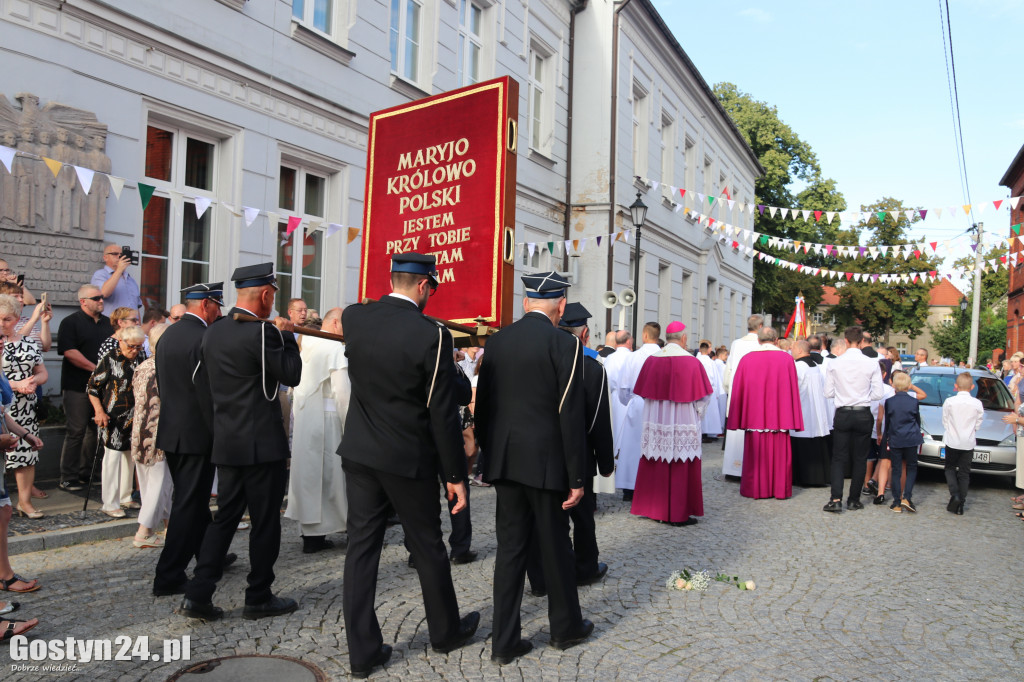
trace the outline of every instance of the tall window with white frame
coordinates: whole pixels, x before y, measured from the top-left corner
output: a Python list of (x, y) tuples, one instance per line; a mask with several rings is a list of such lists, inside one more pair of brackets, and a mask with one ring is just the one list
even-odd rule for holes
[(472, 85), (480, 81), (481, 74), (481, 57), (483, 49), (482, 26), (484, 10), (481, 6), (472, 0), (459, 0), (459, 18), (457, 81), (460, 86)]
[(303, 219), (300, 225), (289, 236), (287, 220), (278, 224), (276, 269), (279, 291), (276, 302), (281, 315), (286, 316), (288, 299), (301, 297), (311, 309), (320, 309), (323, 273), (323, 230), (319, 227), (307, 235), (305, 229), (310, 221), (324, 221), (327, 214), (327, 195), (328, 179), (324, 174), (311, 171), (297, 165), (283, 163), (280, 168), (279, 191), (279, 207), (282, 212)]
[(421, 22), (423, 6), (421, 0), (391, 0), (390, 39), (391, 72), (405, 79), (414, 82), (419, 81), (419, 64), (421, 44)]
[(661, 121), (661, 179), (663, 196), (672, 201), (676, 200), (672, 195), (672, 187), (675, 183), (674, 174), (675, 130), (675, 124), (673, 118), (667, 113), (663, 111)]
[(535, 46), (531, 46), (529, 53), (528, 98), (530, 130), (530, 148), (545, 155), (549, 154), (553, 135), (553, 108), (550, 101), (555, 91), (551, 75), (551, 54)]
[(334, 5), (334, 0), (292, 0), (292, 7), (293, 17), (307, 25), (313, 27), (326, 34), (330, 34), (332, 30)]
[[(172, 303), (170, 293), (195, 283), (209, 280), (210, 253), (213, 213), (209, 208), (198, 217), (195, 205), (195, 197), (213, 200), (215, 196), (216, 141), (175, 127), (151, 123), (147, 128), (145, 168), (146, 182), (157, 187), (143, 214), (143, 235), (140, 259), (141, 274), (140, 289), (145, 307), (166, 306)], [(173, 302), (179, 302), (175, 294)]]
[(637, 176), (646, 177), (648, 168), (647, 159), (648, 146), (647, 142), (648, 122), (647, 107), (648, 103), (647, 92), (638, 83), (634, 83), (632, 103), (632, 151), (633, 173)]

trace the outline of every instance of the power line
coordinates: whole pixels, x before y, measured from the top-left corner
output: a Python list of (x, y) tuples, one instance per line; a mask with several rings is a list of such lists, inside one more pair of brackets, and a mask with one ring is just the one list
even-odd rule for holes
[[(954, 142), (958, 158), (958, 167), (965, 204), (971, 205), (963, 140), (959, 104), (958, 91), (955, 67), (948, 0), (939, 0), (940, 22), (945, 26), (940, 26), (943, 42), (947, 76), (950, 93), (950, 102), (954, 128)], [(972, 207), (971, 212), (971, 222), (976, 224)], [(948, 54), (947, 51), (947, 35), (948, 37)], [(946, 9), (943, 17), (943, 7)]]

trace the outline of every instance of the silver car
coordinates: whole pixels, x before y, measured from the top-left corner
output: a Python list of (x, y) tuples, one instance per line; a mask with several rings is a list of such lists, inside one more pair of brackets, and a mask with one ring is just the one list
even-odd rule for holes
[(984, 408), (984, 420), (977, 433), (977, 440), (971, 468), (971, 472), (1007, 476), (1016, 476), (1016, 440), (1012, 426), (1003, 422), (1001, 417), (1013, 411), (1014, 401), (1009, 391), (1000, 379), (984, 370), (966, 370), (962, 368), (925, 366), (913, 368), (910, 372), (913, 383), (927, 393), (927, 397), (919, 403), (925, 442), (920, 448), (919, 464), (924, 467), (944, 469), (945, 449), (943, 444), (942, 403), (955, 392), (955, 380), (957, 375), (965, 371), (971, 373), (975, 386), (971, 395), (980, 399)]

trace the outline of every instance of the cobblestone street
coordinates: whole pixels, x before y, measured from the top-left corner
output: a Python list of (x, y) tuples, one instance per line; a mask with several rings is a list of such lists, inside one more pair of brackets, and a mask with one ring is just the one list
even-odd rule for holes
[[(548, 647), (546, 600), (524, 596), (523, 633), (537, 648), (510, 667), (490, 663), (491, 585), (495, 548), (493, 537), (494, 492), (473, 488), (474, 548), (482, 554), (478, 562), (452, 568), (462, 611), (480, 610), (481, 627), (471, 644), (447, 656), (430, 651), (417, 575), (407, 565), (399, 527), (388, 530), (376, 600), (386, 642), (394, 644), (393, 661), (372, 679), (682, 679), (771, 680), (934, 679), (1020, 680), (1024, 673), (1024, 590), (1021, 586), (1024, 525), (1009, 512), (1010, 481), (978, 476), (964, 517), (945, 512), (948, 496), (940, 472), (924, 471), (915, 491), (919, 514), (892, 514), (885, 505), (837, 515), (820, 511), (829, 494), (823, 489), (795, 489), (791, 501), (742, 499), (737, 482), (720, 480), (721, 452), (718, 444), (705, 445), (704, 476), (705, 516), (696, 527), (672, 527), (629, 515), (627, 505), (611, 495), (599, 496), (598, 541), (610, 569), (605, 582), (579, 590), (584, 614), (596, 623), (594, 638), (563, 653)], [(22, 616), (42, 619), (29, 639), (149, 637), (152, 651), (161, 651), (162, 640), (191, 635), (191, 663), (214, 657), (256, 653), (290, 656), (315, 664), (331, 679), (345, 679), (348, 665), (341, 609), (343, 551), (303, 555), (296, 525), (287, 520), (274, 592), (299, 600), (299, 611), (287, 617), (252, 621), (241, 619), (248, 535), (239, 532), (233, 548), (241, 558), (228, 572), (213, 600), (227, 611), (225, 620), (207, 625), (172, 614), (181, 597), (152, 598), (151, 577), (159, 551), (133, 549), (130, 537), (13, 557), (17, 572), (41, 579), (43, 590), (19, 597)], [(133, 660), (83, 663), (66, 680), (165, 680), (185, 664)], [(669, 591), (664, 584), (671, 571), (687, 567), (724, 572), (757, 582), (752, 593), (714, 582), (705, 593)], [(0, 647), (4, 680), (34, 680), (58, 674), (14, 671), (7, 644)]]

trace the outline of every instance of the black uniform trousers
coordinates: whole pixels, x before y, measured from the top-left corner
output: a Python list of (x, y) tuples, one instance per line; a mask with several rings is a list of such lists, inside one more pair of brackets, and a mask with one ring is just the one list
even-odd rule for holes
[(154, 591), (171, 589), (184, 585), (187, 581), (185, 570), (192, 558), (198, 554), (206, 529), (212, 519), (209, 503), (215, 469), (208, 455), (168, 453), (164, 455), (173, 481), (173, 495), (164, 546), (157, 563), (154, 581)]
[(521, 638), (521, 606), (525, 575), (534, 536), (539, 548), (542, 570), (547, 583), (550, 630), (552, 638), (567, 638), (579, 630), (582, 620), (575, 577), (573, 550), (569, 541), (568, 513), (561, 508), (567, 494), (556, 491), (535, 488), (508, 481), (499, 480), (492, 483), (497, 492), (496, 531), (498, 547), (495, 565), (493, 592), (494, 609), (492, 650), (497, 655), (510, 655)]
[[(594, 517), (597, 504), (596, 494), (593, 489), (593, 476), (584, 480), (584, 494), (579, 504), (568, 511), (573, 527), (573, 548), (575, 563), (575, 578), (577, 582), (588, 580), (597, 574), (599, 553), (596, 537), (596, 526)], [(547, 591), (541, 559), (539, 542), (535, 536), (529, 561), (527, 567), (527, 573), (531, 586), (534, 590)]]
[(954, 448), (946, 445), (945, 452), (944, 474), (951, 497), (957, 497), (962, 501), (966, 500), (969, 488), (970, 472), (974, 450), (966, 450)]
[(223, 573), (223, 562), (247, 506), (252, 520), (249, 538), (250, 569), (245, 597), (245, 605), (259, 605), (272, 598), (271, 586), (275, 576), (273, 568), (279, 554), (281, 533), (281, 508), (287, 482), (287, 459), (273, 462), (246, 466), (233, 466), (217, 465), (218, 483), (218, 511), (214, 520), (206, 529), (199, 552), (194, 576), (186, 588), (186, 597), (194, 602), (207, 603), (211, 601), (216, 585)]
[(833, 446), (831, 468), (831, 498), (841, 500), (843, 495), (844, 475), (848, 460), (852, 461), (850, 491), (848, 499), (859, 500), (864, 483), (867, 457), (870, 446), (873, 420), (868, 407), (858, 408), (841, 407), (836, 410), (832, 434), (833, 438)]
[[(451, 515), (451, 511), (457, 503), (457, 498), (447, 500), (451, 529), (448, 539), (450, 553), (452, 557), (470, 552), (472, 536), (472, 529), (470, 509), (470, 487), (467, 482), (466, 491), (465, 508), (458, 514)], [(445, 480), (440, 478), (442, 495), (447, 495), (447, 490)], [(404, 546), (411, 552), (407, 539)]]
[(97, 430), (93, 420), (94, 410), (86, 392), (81, 391), (64, 390), (62, 396), (66, 417), (66, 434), (60, 458), (60, 480), (74, 483), (78, 480), (89, 481), (97, 448)]
[(353, 667), (365, 665), (377, 655), (383, 642), (381, 630), (374, 608), (378, 570), (388, 516), (393, 506), (403, 526), (406, 544), (414, 560), (420, 581), (430, 639), (433, 644), (440, 644), (456, 634), (461, 624), (449, 560), (445, 551), (441, 529), (436, 478), (412, 479), (390, 474), (350, 461), (342, 461), (349, 509), (347, 524), (348, 541), (343, 580), (343, 609), (350, 662)]

